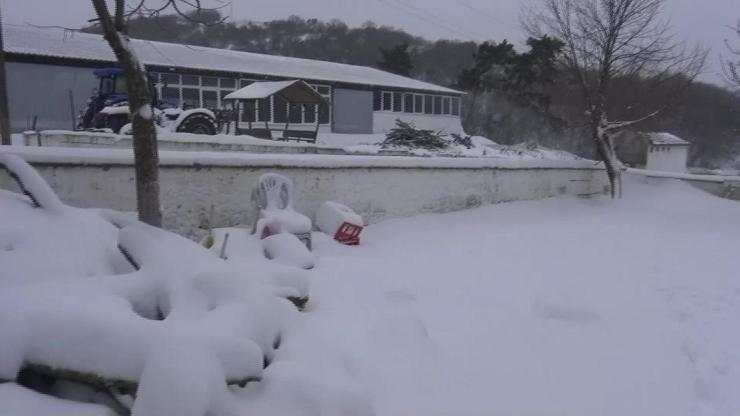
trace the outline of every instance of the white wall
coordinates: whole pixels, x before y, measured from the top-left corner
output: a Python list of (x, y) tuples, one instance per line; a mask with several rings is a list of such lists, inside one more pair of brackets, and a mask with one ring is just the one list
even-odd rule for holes
[(396, 112), (379, 111), (373, 112), (373, 133), (386, 133), (396, 126), (396, 119), (400, 119), (406, 122), (413, 122), (417, 128), (438, 131), (442, 131), (446, 133), (462, 133), (461, 121), (459, 116), (445, 115), (412, 114)]
[(647, 160), (645, 170), (651, 170), (673, 172), (686, 172), (688, 151), (689, 146), (681, 145), (682, 146), (670, 145), (664, 145), (660, 146), (653, 146), (650, 152), (651, 146), (648, 146)]
[[(408, 216), (421, 213), (453, 211), (498, 202), (544, 198), (563, 194), (586, 195), (605, 192), (605, 175), (589, 161), (544, 161), (516, 162), (492, 159), (470, 158), (425, 158), (378, 156), (286, 155), (261, 155), (162, 151), (160, 157), (161, 200), (166, 227), (189, 236), (203, 236), (208, 228), (253, 224), (257, 214), (250, 199), (250, 194), (260, 175), (266, 172), (278, 172), (291, 178), (296, 184), (296, 209), (312, 217), (322, 202), (329, 200), (341, 202), (356, 210), (370, 223), (389, 218)], [(130, 150), (66, 148), (21, 148), (12, 149), (34, 165), (64, 201), (73, 206), (110, 208), (127, 211), (135, 210), (135, 185)], [(0, 171), (0, 188), (14, 189), (11, 179)]]

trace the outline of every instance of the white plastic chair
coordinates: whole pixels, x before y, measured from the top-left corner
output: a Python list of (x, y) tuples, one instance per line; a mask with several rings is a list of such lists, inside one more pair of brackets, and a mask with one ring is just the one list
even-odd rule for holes
[(295, 211), (293, 207), (293, 184), (290, 179), (282, 175), (274, 173), (267, 173), (260, 176), (258, 183), (253, 192), (253, 199), (260, 210), (258, 220), (255, 224), (253, 232), (262, 235), (265, 227), (269, 227), (271, 233), (287, 233), (294, 234), (310, 248), (310, 239), (312, 223), (308, 217)]

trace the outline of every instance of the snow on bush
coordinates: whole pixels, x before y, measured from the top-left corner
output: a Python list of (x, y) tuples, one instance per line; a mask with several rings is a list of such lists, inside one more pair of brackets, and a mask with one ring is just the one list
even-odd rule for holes
[[(133, 415), (179, 416), (229, 413), (240, 406), (238, 391), (228, 385), (244, 386), (263, 379), (265, 366), (276, 360), (276, 349), (290, 337), (284, 330), (298, 312), (286, 298), (307, 299), (308, 289), (304, 271), (272, 263), (266, 260), (246, 263), (225, 261), (192, 241), (142, 223), (125, 214), (106, 210), (83, 210), (64, 205), (44, 181), (27, 163), (12, 154), (1, 154), (0, 163), (17, 181), (27, 196), (0, 190), (0, 264), (0, 380), (15, 380), (22, 371), (32, 370), (58, 379), (56, 384), (73, 382), (111, 390), (111, 397), (136, 394), (132, 409)], [(290, 382), (279, 373), (292, 373), (290, 362), (282, 362), (282, 370), (266, 382), (272, 391), (291, 391)], [(0, 397), (12, 396), (21, 401), (36, 394), (1, 384)], [(14, 408), (0, 402), (0, 415)], [(259, 393), (249, 406), (261, 406)], [(295, 402), (296, 409), (316, 399)], [(257, 251), (243, 257), (256, 258), (263, 253)], [(326, 406), (339, 399), (331, 396)], [(64, 389), (54, 390), (64, 398)]]

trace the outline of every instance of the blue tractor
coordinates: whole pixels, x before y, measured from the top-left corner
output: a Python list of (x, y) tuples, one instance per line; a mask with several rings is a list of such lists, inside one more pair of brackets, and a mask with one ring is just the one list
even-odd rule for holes
[[(115, 133), (128, 134), (130, 130), (130, 120), (126, 80), (122, 70), (118, 68), (100, 68), (92, 71), (99, 81), (98, 87), (87, 103), (87, 107), (79, 114), (77, 128), (83, 130), (111, 131)], [(154, 113), (155, 123), (159, 128), (174, 132), (180, 132), (211, 135), (216, 134), (217, 128), (216, 116), (211, 110), (200, 108), (183, 110), (173, 104), (162, 101), (158, 99), (155, 86), (151, 85), (153, 101), (152, 106)]]

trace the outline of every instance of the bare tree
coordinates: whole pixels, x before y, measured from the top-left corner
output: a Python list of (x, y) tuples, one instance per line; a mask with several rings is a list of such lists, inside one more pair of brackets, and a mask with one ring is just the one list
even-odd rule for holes
[[(170, 9), (191, 21), (198, 23), (198, 14), (207, 9), (203, 7), (200, 0), (174, 0), (156, 1), (156, 7), (149, 7), (146, 0), (136, 0), (133, 7), (128, 7), (126, 0), (113, 0), (113, 14), (108, 6), (109, 0), (91, 0), (97, 17), (96, 21), (101, 27), (105, 38), (113, 51), (126, 78), (129, 109), (132, 120), (132, 127), (136, 183), (137, 207), (140, 221), (156, 226), (161, 226), (162, 216), (160, 205), (158, 169), (159, 161), (151, 91), (149, 85), (145, 68), (139, 60), (127, 34), (128, 17), (135, 15), (156, 18), (164, 11)], [(225, 2), (219, 1), (219, 8), (226, 6)]]
[(0, 14), (0, 145), (11, 145), (10, 126), (10, 122), (7, 93), (7, 87), (5, 65), (5, 58), (3, 40), (2, 18)]
[(706, 51), (698, 47), (689, 50), (680, 42), (675, 41), (668, 21), (660, 18), (666, 0), (538, 0), (540, 7), (530, 7), (524, 15), (523, 22), (525, 29), (535, 36), (550, 34), (564, 42), (562, 63), (572, 76), (576, 85), (580, 90), (585, 105), (589, 134), (593, 140), (598, 158), (604, 162), (611, 187), (611, 194), (614, 198), (622, 174), (614, 149), (613, 136), (617, 131), (634, 125), (659, 113), (664, 107), (655, 108), (637, 119), (628, 121), (617, 121), (609, 119), (608, 104), (612, 91), (612, 81), (618, 77), (641, 77), (653, 80), (657, 83), (678, 80), (683, 80), (684, 88), (701, 72), (706, 56)]
[[(728, 61), (722, 60), (722, 66), (724, 75), (727, 80), (735, 86), (740, 87), (740, 61), (736, 62), (729, 60)], [(732, 54), (740, 57), (740, 46), (736, 46), (728, 40), (725, 40), (726, 47), (730, 52)], [(733, 28), (733, 26), (729, 27), (737, 36), (738, 40), (740, 40), (740, 20), (738, 20)]]

